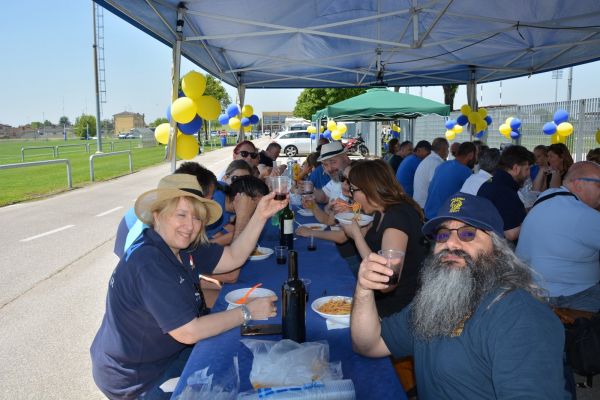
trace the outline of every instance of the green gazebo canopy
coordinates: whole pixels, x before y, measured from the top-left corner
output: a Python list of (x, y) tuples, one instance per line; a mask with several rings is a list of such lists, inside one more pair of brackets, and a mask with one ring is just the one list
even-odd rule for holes
[(426, 114), (437, 114), (443, 116), (449, 116), (450, 106), (417, 96), (391, 91), (384, 88), (371, 88), (365, 93), (328, 106), (323, 109), (318, 111), (312, 116), (312, 120), (314, 121), (324, 118), (330, 118), (339, 121), (379, 121), (403, 119), (413, 119)]

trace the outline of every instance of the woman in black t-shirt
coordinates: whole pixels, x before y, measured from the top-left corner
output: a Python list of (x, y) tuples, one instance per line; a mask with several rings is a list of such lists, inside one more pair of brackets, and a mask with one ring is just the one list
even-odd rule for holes
[(371, 253), (384, 249), (402, 250), (405, 254), (404, 264), (400, 279), (397, 285), (391, 285), (387, 290), (375, 293), (377, 308), (381, 318), (399, 311), (411, 301), (418, 287), (418, 276), (423, 261), (426, 256), (426, 249), (423, 243), (423, 236), (421, 232), (423, 217), (422, 211), (415, 201), (406, 194), (396, 179), (390, 166), (382, 160), (370, 160), (359, 163), (352, 168), (349, 175), (350, 187), (350, 193), (354, 200), (361, 205), (362, 212), (366, 214), (374, 214), (374, 219), (370, 225), (361, 229), (356, 222), (350, 225), (343, 226), (345, 233), (354, 240), (361, 257), (364, 259)]

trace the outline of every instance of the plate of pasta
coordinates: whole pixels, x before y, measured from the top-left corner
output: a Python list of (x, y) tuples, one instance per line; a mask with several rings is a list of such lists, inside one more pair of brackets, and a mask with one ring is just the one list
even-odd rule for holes
[(358, 213), (349, 212), (344, 213), (340, 213), (335, 215), (335, 219), (341, 224), (346, 225), (351, 224), (355, 219), (360, 227), (364, 226), (368, 224), (373, 221), (373, 217), (368, 215)]
[(267, 258), (272, 254), (273, 254), (274, 250), (269, 248), (263, 247), (256, 247), (249, 257), (249, 260), (253, 260), (253, 261), (266, 259)]
[(312, 310), (324, 318), (340, 324), (348, 325), (349, 327), (352, 302), (352, 297), (342, 296), (326, 296), (314, 300), (311, 305)]

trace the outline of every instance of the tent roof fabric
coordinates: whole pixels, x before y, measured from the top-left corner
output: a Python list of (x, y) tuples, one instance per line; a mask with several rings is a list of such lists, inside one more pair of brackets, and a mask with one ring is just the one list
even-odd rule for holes
[[(184, 14), (182, 54), (200, 67), (235, 87), (260, 88), (361, 87), (382, 83), (387, 86), (421, 86), (489, 82), (558, 69), (600, 59), (600, 1), (593, 0), (411, 0), (222, 0), (181, 2), (186, 8)], [(178, 0), (94, 0), (102, 6), (171, 47), (175, 44)]]
[(412, 119), (427, 114), (436, 114), (444, 116), (449, 115), (450, 106), (417, 96), (391, 91), (385, 88), (373, 88), (362, 94), (345, 100), (326, 107), (313, 115), (313, 120), (321, 119), (326, 117), (341, 121), (388, 120), (394, 120), (402, 118)]

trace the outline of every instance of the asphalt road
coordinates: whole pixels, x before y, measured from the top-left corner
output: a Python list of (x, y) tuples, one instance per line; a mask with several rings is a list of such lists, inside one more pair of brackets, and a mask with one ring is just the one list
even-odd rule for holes
[[(112, 253), (116, 230), (122, 216), (134, 203), (135, 198), (144, 191), (154, 188), (161, 177), (170, 173), (170, 164), (164, 164), (106, 182), (98, 183), (46, 199), (0, 208), (0, 243), (4, 244), (0, 256), (0, 399), (104, 399), (92, 380), (89, 347), (102, 319), (108, 280), (117, 262), (117, 257)], [(231, 160), (232, 146), (199, 156), (195, 160), (217, 173), (224, 169)], [(254, 141), (265, 148), (269, 138)]]

